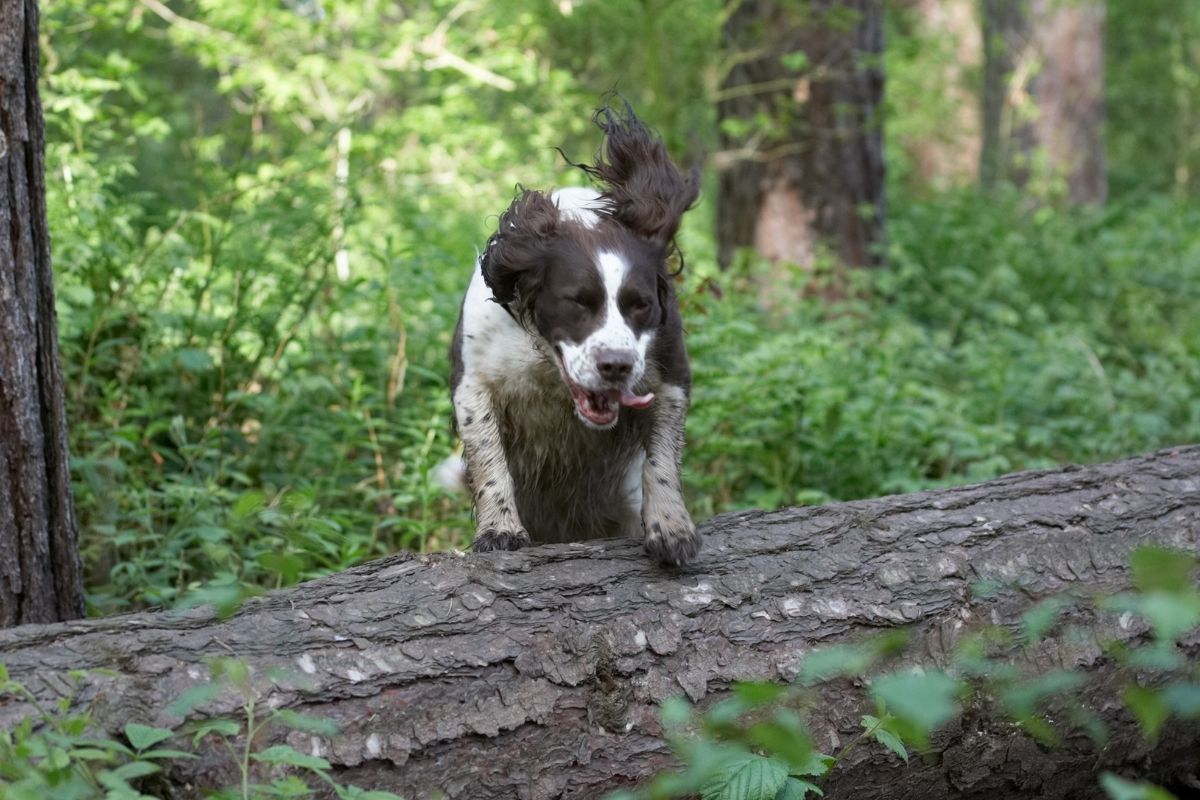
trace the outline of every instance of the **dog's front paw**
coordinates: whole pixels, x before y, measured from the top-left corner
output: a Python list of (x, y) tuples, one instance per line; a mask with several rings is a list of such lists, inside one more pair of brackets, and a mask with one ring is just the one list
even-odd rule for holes
[(531, 540), (528, 532), (523, 529), (509, 530), (500, 530), (492, 528), (477, 531), (472, 547), (475, 552), (487, 552), (500, 550), (507, 551), (512, 551), (520, 549), (530, 544)]
[(644, 546), (647, 553), (665, 564), (676, 566), (685, 565), (694, 559), (701, 549), (702, 539), (686, 512), (667, 517), (646, 516), (643, 522), (646, 536)]

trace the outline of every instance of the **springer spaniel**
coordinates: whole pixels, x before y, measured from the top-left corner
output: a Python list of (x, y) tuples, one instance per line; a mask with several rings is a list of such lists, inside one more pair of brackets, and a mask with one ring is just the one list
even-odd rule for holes
[(679, 471), (690, 385), (690, 370), (668, 261), (681, 217), (698, 197), (698, 172), (680, 173), (662, 143), (626, 106), (624, 114), (606, 107), (593, 118), (607, 142), (593, 166), (577, 165), (603, 185), (603, 191), (575, 188), (546, 194), (521, 188), (477, 262), (452, 342), (452, 391), (456, 428), (464, 444), (468, 485), (472, 488), (476, 520), (475, 551), (513, 550), (535, 542), (565, 542), (620, 535), (644, 535), (645, 550), (666, 564), (684, 564), (696, 556), (702, 543), (683, 501)]

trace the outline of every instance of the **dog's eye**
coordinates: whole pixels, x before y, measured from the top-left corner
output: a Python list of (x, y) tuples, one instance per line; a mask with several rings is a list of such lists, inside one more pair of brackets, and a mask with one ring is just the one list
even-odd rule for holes
[(645, 298), (638, 297), (629, 301), (627, 308), (630, 313), (641, 313), (646, 311), (650, 308), (650, 304)]
[(582, 294), (577, 294), (568, 297), (567, 300), (571, 303), (582, 308), (591, 308), (591, 303), (588, 297)]

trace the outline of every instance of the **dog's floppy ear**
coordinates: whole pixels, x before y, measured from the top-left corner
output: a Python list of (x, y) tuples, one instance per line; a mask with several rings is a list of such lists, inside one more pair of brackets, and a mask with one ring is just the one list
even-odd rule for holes
[(607, 212), (618, 221), (645, 239), (665, 247), (669, 245), (678, 229), (683, 214), (697, 199), (699, 192), (699, 172), (694, 169), (684, 175), (671, 159), (663, 143), (634, 113), (627, 101), (623, 113), (608, 106), (595, 113), (594, 122), (605, 134), (604, 152), (597, 155), (594, 166), (578, 165), (587, 173), (605, 184), (603, 196), (608, 206)]
[(495, 301), (516, 312), (523, 312), (540, 285), (550, 245), (558, 233), (560, 222), (559, 211), (552, 201), (543, 193), (518, 187), (518, 194), (509, 207), (500, 217), (498, 229), (489, 240), (481, 261), (481, 267), (486, 285), (491, 289)]

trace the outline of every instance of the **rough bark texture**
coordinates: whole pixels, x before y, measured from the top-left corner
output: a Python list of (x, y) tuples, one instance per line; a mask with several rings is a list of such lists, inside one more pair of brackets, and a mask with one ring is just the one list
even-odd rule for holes
[(1067, 3), (1056, 0), (983, 0), (983, 23), (985, 56), (983, 106), (984, 132), (980, 177), (986, 186), (1006, 179), (1023, 186), (1058, 181), (1065, 182), (1067, 200), (1075, 204), (1104, 202), (1107, 194), (1106, 160), (1103, 134), (1104, 112), (1104, 4), (1096, 0), (1079, 0)]
[[(718, 159), (717, 233), (720, 263), (728, 266), (738, 248), (751, 248), (768, 260), (811, 265), (820, 247), (828, 248), (848, 266), (877, 264), (884, 223), (884, 168), (882, 148), (883, 53), (883, 8), (881, 0), (814, 0), (804, 5), (770, 0), (749, 0), (738, 4), (724, 26), (725, 49), (730, 64), (719, 95), (718, 116), (722, 123), (722, 152)], [(807, 57), (807, 66), (792, 70), (781, 60), (798, 53)], [(773, 122), (765, 131), (754, 120), (761, 114)]]
[(0, 0), (0, 626), (76, 618), (83, 615), (84, 606), (68, 463), (65, 404), (59, 361), (44, 184), (44, 124), (38, 92), (38, 13), (34, 0)]
[[(792, 679), (811, 648), (903, 625), (911, 630), (907, 662), (947, 667), (954, 644), (979, 621), (1013, 625), (1033, 601), (1065, 591), (1109, 592), (1124, 586), (1130, 548), (1149, 541), (1194, 551), (1200, 543), (1200, 445), (1101, 466), (1012, 475), (979, 485), (814, 508), (730, 514), (705, 524), (706, 549), (695, 566), (680, 572), (656, 567), (629, 540), (543, 546), (508, 554), (397, 556), (250, 602), (225, 622), (200, 609), (184, 615), (149, 613), (0, 631), (0, 660), (44, 702), (70, 691), (69, 670), (110, 668), (114, 675), (90, 674), (75, 690), (75, 704), (89, 706), (99, 724), (114, 732), (127, 722), (176, 724), (164, 708), (187, 689), (207, 681), (206, 658), (231, 655), (250, 664), (259, 707), (288, 707), (335, 719), (343, 731), (334, 739), (281, 730), (269, 734), (330, 760), (343, 780), (426, 798), (442, 789), (449, 798), (590, 798), (636, 782), (673, 763), (660, 735), (657, 704), (683, 691), (699, 704), (722, 697), (734, 679)], [(1069, 736), (1058, 749), (1047, 749), (975, 706), (937, 740), (936, 753), (906, 767), (877, 747), (857, 748), (828, 781), (830, 798), (1095, 797), (1097, 771), (1110, 768), (1168, 780), (1179, 770), (1193, 768), (1200, 730), (1180, 729), (1147, 746), (1115, 700), (1118, 674), (1101, 643), (1137, 640), (1145, 628), (1081, 609), (1038, 645), (1018, 652), (1018, 663), (1033, 673), (1064, 666), (1091, 673), (1081, 702), (1113, 726), (1113, 739), (1099, 750), (1082, 736)], [(857, 733), (859, 716), (873, 708), (859, 683), (825, 685), (809, 716), (818, 748), (835, 751)], [(183, 762), (179, 786), (234, 780), (233, 766), (224, 750), (212, 744), (199, 762)], [(238, 695), (228, 691), (193, 714), (238, 715)], [(970, 585), (991, 578), (1018, 588), (988, 599), (972, 595)], [(9, 726), (31, 710), (18, 699), (0, 707), (0, 724)], [(1182, 643), (1192, 657), (1200, 640)]]

